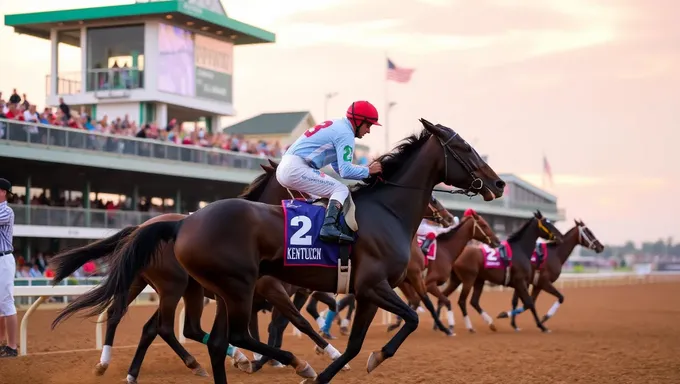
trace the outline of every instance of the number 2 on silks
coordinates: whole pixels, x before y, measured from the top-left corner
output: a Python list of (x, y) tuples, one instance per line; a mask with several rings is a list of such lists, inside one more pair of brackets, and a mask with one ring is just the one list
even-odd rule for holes
[(312, 246), (312, 236), (307, 234), (312, 228), (312, 223), (311, 219), (305, 216), (298, 215), (300, 216), (294, 216), (290, 221), (290, 225), (293, 227), (301, 227), (291, 236), (290, 243), (291, 245), (300, 246)]
[(334, 123), (333, 122), (329, 120), (330, 121), (325, 121), (305, 131), (304, 136), (309, 137), (315, 134), (316, 133), (320, 130), (328, 127), (332, 125)]

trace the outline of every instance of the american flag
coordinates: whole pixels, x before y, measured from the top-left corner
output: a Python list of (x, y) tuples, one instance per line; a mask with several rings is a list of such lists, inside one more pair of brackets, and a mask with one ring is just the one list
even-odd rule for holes
[(397, 67), (389, 58), (387, 61), (387, 79), (390, 80), (401, 83), (406, 83), (410, 81), (414, 69), (402, 68)]
[(553, 185), (553, 180), (552, 175), (551, 168), (549, 164), (546, 156), (544, 154), (543, 159), (543, 172), (545, 176), (547, 176), (548, 179), (550, 183), (550, 185)]

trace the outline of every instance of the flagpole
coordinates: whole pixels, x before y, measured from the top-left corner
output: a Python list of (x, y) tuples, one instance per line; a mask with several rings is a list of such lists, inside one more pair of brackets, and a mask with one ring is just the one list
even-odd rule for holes
[(389, 104), (388, 87), (387, 64), (389, 59), (387, 50), (384, 53), (384, 60), (383, 64), (384, 72), (384, 115), (385, 117), (383, 129), (384, 131), (384, 153), (387, 153), (389, 148), (389, 135), (388, 131), (389, 127)]

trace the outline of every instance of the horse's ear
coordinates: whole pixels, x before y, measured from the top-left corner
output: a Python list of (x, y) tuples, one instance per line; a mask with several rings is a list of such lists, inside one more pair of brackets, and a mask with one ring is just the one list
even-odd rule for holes
[(270, 166), (262, 164), (260, 164), (261, 168), (266, 172), (269, 173), (274, 172), (274, 168), (273, 168)]
[(578, 220), (576, 219), (574, 219), (574, 222), (576, 226), (580, 226), (580, 224)]
[(537, 219), (542, 219), (543, 217), (542, 213), (537, 209), (534, 215)]
[(272, 168), (276, 169), (278, 165), (279, 164), (274, 161), (268, 158), (269, 159), (267, 159), (270, 164), (272, 167)]
[(441, 129), (425, 119), (420, 117), (419, 121), (423, 124), (423, 126), (427, 131), (436, 136), (441, 138), (445, 136), (444, 135)]

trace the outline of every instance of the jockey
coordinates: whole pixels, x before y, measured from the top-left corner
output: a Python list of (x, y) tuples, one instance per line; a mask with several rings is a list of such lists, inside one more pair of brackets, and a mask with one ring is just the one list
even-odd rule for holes
[(459, 224), (459, 220), (457, 216), (454, 216), (454, 221), (451, 226), (447, 227), (430, 224), (431, 222), (426, 219), (422, 219), (417, 231), (416, 236), (426, 236), (421, 247), (423, 254), (427, 255), (429, 248), (438, 236), (442, 234), (450, 231)]
[(330, 164), (343, 179), (361, 180), (381, 172), (382, 168), (380, 162), (373, 162), (368, 167), (352, 164), (355, 144), (355, 138), (360, 138), (369, 133), (372, 125), (382, 126), (378, 122), (378, 112), (372, 104), (366, 101), (355, 101), (349, 106), (345, 117), (324, 122), (306, 131), (286, 150), (276, 171), (277, 179), (281, 185), (287, 188), (329, 199), (325, 219), (319, 235), (322, 241), (331, 242), (353, 242), (352, 238), (342, 233), (339, 227), (339, 215), (346, 200), (350, 194), (348, 187), (339, 181), (322, 173), (319, 169)]

